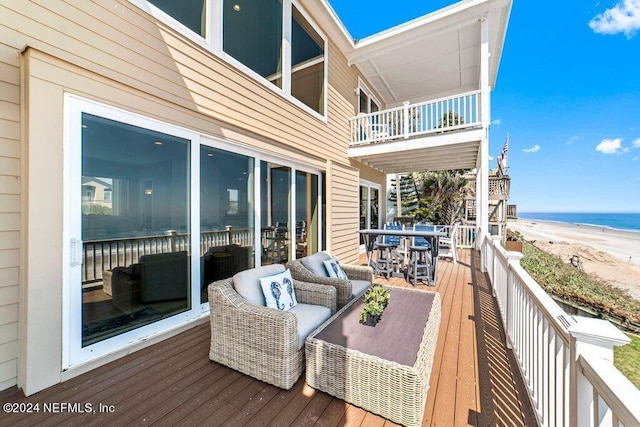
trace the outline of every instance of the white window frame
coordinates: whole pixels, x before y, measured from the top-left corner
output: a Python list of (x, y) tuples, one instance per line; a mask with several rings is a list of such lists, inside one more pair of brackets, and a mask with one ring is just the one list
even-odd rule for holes
[(358, 97), (357, 102), (357, 109), (360, 110), (360, 97), (363, 92), (367, 95), (368, 99), (367, 108), (367, 112), (358, 111), (359, 115), (361, 113), (367, 114), (371, 113), (371, 103), (374, 102), (378, 107), (378, 111), (383, 109), (382, 105), (379, 100), (361, 77), (358, 77), (358, 84), (357, 93)]
[[(67, 279), (63, 281), (63, 344), (62, 365), (64, 370), (102, 357), (116, 350), (127, 347), (134, 343), (143, 341), (154, 335), (187, 323), (205, 315), (200, 302), (199, 277), (198, 257), (191, 257), (191, 308), (186, 311), (87, 346), (82, 348), (82, 298), (81, 275), (82, 265), (72, 264), (74, 257), (71, 250), (81, 251), (82, 237), (81, 223), (78, 219), (80, 208), (80, 191), (82, 160), (82, 112), (175, 136), (190, 141), (190, 157), (191, 167), (189, 179), (192, 184), (195, 178), (199, 178), (199, 164), (193, 161), (199, 157), (199, 151), (193, 149), (200, 146), (200, 135), (195, 132), (118, 108), (66, 93), (64, 107), (64, 196), (63, 235), (63, 275)], [(199, 227), (191, 229), (191, 253), (199, 253)], [(199, 209), (190, 208), (190, 224), (199, 224)], [(190, 199), (191, 206), (199, 206), (199, 192), (191, 190)]]
[[(374, 189), (378, 190), (378, 199), (379, 203), (378, 222), (377, 228), (380, 228), (382, 224), (382, 215), (380, 211), (381, 207), (380, 205), (382, 190), (382, 184), (372, 182), (364, 179), (359, 179), (359, 188), (365, 186), (367, 194), (367, 200), (366, 217), (365, 222), (366, 228), (370, 228), (371, 218), (371, 190)], [(362, 243), (359, 247), (359, 252), (365, 252), (365, 247)]]
[[(329, 69), (328, 38), (297, 0), (283, 0), (283, 62), (282, 66), (283, 72), (283, 88), (279, 88), (268, 80), (222, 50), (223, 42), (223, 0), (206, 0), (207, 17), (205, 27), (206, 37), (202, 37), (168, 14), (146, 0), (129, 0), (129, 2), (143, 10), (189, 39), (193, 41), (209, 52), (223, 60), (258, 82), (266, 88), (277, 93), (295, 105), (323, 122), (328, 122), (328, 75)], [(321, 114), (306, 105), (291, 94), (291, 30), (292, 10), (294, 5), (324, 42), (323, 102), (324, 110)]]

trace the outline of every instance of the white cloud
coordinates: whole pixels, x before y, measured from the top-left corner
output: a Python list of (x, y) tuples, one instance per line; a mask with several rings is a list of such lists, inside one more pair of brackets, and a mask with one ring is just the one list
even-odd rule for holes
[(621, 152), (626, 152), (626, 150), (622, 148), (622, 138), (616, 138), (614, 139), (604, 139), (597, 145), (596, 150), (604, 154), (615, 154)]
[(501, 119), (495, 119), (497, 120), (494, 120), (490, 123), (493, 125), (500, 125), (501, 123)]
[(620, 0), (615, 6), (596, 16), (589, 22), (589, 26), (595, 33), (606, 34), (613, 34), (624, 33), (628, 39), (634, 36), (637, 31), (640, 30), (640, 0)]
[(575, 135), (573, 136), (571, 136), (567, 142), (567, 145), (571, 145), (575, 142), (579, 140), (579, 137)]
[(633, 141), (633, 147), (636, 148), (640, 148), (640, 138), (638, 138)]
[(534, 153), (539, 151), (541, 147), (537, 144), (530, 148), (523, 149), (523, 152), (528, 153)]

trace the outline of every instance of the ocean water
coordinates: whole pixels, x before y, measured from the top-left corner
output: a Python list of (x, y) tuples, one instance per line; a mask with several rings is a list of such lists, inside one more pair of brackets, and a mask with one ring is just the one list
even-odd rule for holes
[(640, 213), (532, 213), (522, 212), (517, 214), (519, 218), (535, 220), (549, 221), (573, 224), (600, 226), (614, 229), (636, 231), (640, 232)]

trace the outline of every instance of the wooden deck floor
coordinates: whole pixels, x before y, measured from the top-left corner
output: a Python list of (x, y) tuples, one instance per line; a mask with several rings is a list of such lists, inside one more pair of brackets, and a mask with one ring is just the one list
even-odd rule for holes
[[(208, 355), (210, 334), (208, 324), (203, 324), (176, 336), (26, 398), (15, 388), (0, 392), (0, 402), (39, 404), (39, 413), (15, 414), (0, 413), (0, 425), (24, 426), (41, 425), (193, 425), (224, 426), (247, 425), (394, 426), (385, 419), (310, 388), (304, 382), (304, 375), (291, 390), (285, 391), (253, 379), (209, 360)], [(497, 312), (486, 278), (478, 269), (479, 261), (477, 252), (463, 250), (458, 264), (440, 261), (437, 287), (431, 288), (420, 284), (418, 288), (440, 292), (442, 300), (442, 319), (423, 422), (424, 426), (502, 425), (507, 426), (530, 426), (536, 423), (519, 376), (513, 374), (515, 368), (509, 352), (505, 347)], [(389, 281), (376, 278), (377, 282), (399, 286), (410, 286), (400, 278)]]

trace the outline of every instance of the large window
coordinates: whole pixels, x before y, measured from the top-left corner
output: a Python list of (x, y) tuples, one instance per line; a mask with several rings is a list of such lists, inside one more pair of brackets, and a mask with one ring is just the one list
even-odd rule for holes
[(180, 23), (203, 38), (206, 37), (207, 0), (148, 0), (148, 1)]
[(318, 113), (323, 114), (324, 108), (324, 41), (296, 7), (293, 7), (292, 20), (291, 53), (292, 74), (291, 79), (291, 92), (293, 96)]
[(283, 12), (282, 3), (277, 0), (250, 0), (248, 1), (224, 1), (223, 16), (223, 50), (230, 55), (278, 87), (282, 89), (282, 22)]
[(206, 48), (261, 81), (266, 82), (266, 86), (276, 90), (297, 105), (315, 115), (326, 117), (327, 49), (326, 37), (293, 0), (284, 0), (130, 0), (144, 9), (162, 12), (153, 14)]

